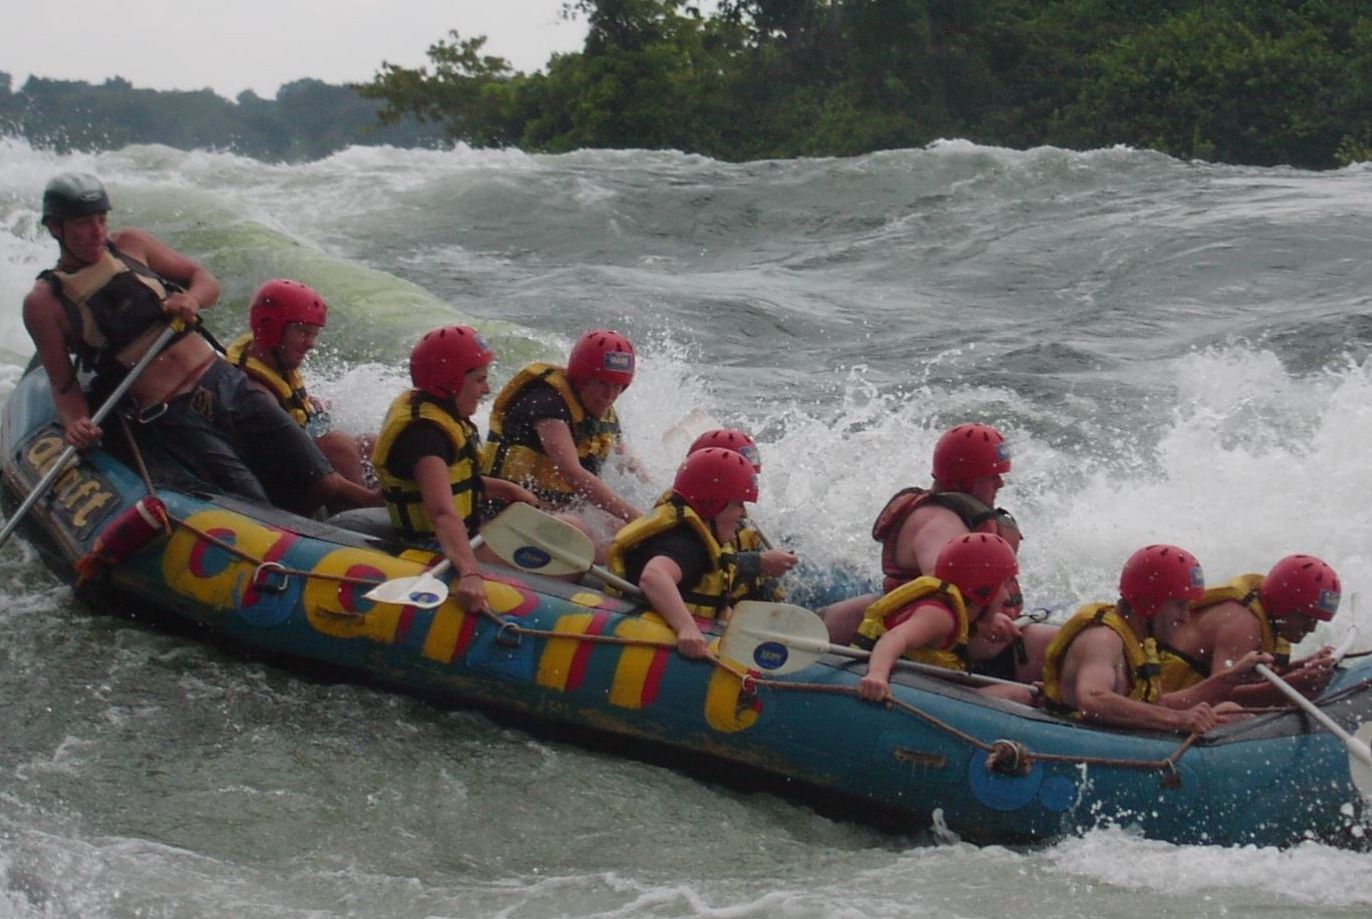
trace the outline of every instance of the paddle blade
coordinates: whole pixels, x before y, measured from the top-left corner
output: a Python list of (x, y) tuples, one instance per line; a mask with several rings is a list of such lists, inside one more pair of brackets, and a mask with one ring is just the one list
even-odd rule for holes
[(513, 503), (483, 527), (482, 533), (488, 546), (506, 562), (522, 570), (551, 576), (588, 572), (594, 563), (595, 551), (591, 539), (576, 526), (524, 503)]
[[(1350, 746), (1350, 777), (1355, 787), (1365, 800), (1372, 800), (1372, 764), (1360, 756), (1354, 753)], [(1360, 725), (1352, 737), (1366, 749), (1372, 742), (1372, 721)]]
[(795, 605), (757, 601), (742, 601), (735, 606), (727, 628), (721, 640), (719, 653), (723, 656), (769, 675), (783, 675), (801, 670), (814, 664), (830, 647), (827, 628), (816, 613)]
[(392, 579), (377, 585), (363, 596), (373, 602), (410, 606), (426, 609), (434, 608), (442, 604), (449, 596), (449, 587), (437, 576), (450, 568), (450, 562), (446, 559), (417, 576)]

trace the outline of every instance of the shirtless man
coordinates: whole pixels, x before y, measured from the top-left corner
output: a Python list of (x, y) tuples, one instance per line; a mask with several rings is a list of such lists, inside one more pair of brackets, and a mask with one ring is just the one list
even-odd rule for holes
[(1246, 574), (1216, 588), (1207, 589), (1203, 597), (1192, 605), (1189, 619), (1161, 645), (1163, 692), (1190, 690), (1206, 694), (1207, 701), (1225, 698), (1251, 706), (1286, 704), (1286, 696), (1264, 679), (1212, 691), (1214, 673), (1224, 671), (1227, 664), (1255, 651), (1273, 655), (1275, 669), (1289, 684), (1311, 698), (1318, 697), (1332, 679), (1335, 663), (1332, 647), (1326, 646), (1299, 661), (1290, 661), (1292, 645), (1301, 642), (1319, 623), (1332, 620), (1340, 604), (1341, 580), (1331, 566), (1317, 557), (1297, 554), (1280, 559), (1266, 575)]
[[(1213, 705), (1187, 692), (1163, 693), (1157, 644), (1168, 641), (1189, 618), (1189, 605), (1204, 596), (1204, 576), (1195, 556), (1175, 546), (1154, 545), (1138, 550), (1127, 561), (1121, 573), (1118, 603), (1095, 603), (1082, 608), (1067, 621), (1048, 648), (1045, 658), (1043, 696), (1047, 708), (1097, 724), (1194, 734), (1206, 732), (1243, 714), (1233, 701)], [(1246, 680), (1257, 663), (1269, 663), (1272, 657), (1251, 651), (1211, 677), (1215, 687), (1232, 686)]]
[[(76, 354), (83, 369), (93, 371), (92, 396), (110, 392), (174, 318), (193, 328), (201, 309), (215, 303), (220, 286), (208, 270), (137, 227), (108, 233), (109, 196), (99, 179), (85, 174), (64, 174), (49, 181), (43, 195), (43, 222), (61, 249), (55, 269), (42, 272), (23, 304), (23, 318), (48, 377), (67, 442), (81, 450), (98, 443), (103, 433), (91, 418), (90, 403), (77, 378)], [(188, 330), (175, 336), (134, 382), (128, 392), (136, 406), (138, 426), (170, 456), (208, 482), (251, 499), (289, 501), (346, 506), (380, 504), (380, 493), (356, 486), (334, 472), (315, 445), (271, 397), (252, 387), (242, 373), (221, 359), (200, 335)]]

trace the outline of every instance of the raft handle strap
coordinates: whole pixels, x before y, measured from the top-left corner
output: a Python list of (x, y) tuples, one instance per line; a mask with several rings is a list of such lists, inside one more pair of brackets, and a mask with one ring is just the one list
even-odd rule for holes
[(261, 592), (274, 593), (283, 593), (288, 587), (292, 572), (279, 562), (273, 561), (264, 561), (258, 564), (253, 574), (251, 583), (253, 588)]

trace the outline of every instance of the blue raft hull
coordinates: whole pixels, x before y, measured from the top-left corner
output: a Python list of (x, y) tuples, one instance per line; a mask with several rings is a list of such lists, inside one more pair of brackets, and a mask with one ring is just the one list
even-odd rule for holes
[[(736, 665), (687, 660), (671, 651), (673, 634), (656, 616), (593, 589), (489, 567), (488, 595), (497, 617), (469, 616), (451, 600), (434, 610), (370, 604), (362, 597), (371, 582), (417, 574), (433, 555), (392, 546), (383, 538), (209, 493), (184, 482), (155, 489), (172, 518), (171, 535), (158, 534), (116, 564), (103, 566), (79, 593), (92, 606), (133, 603), (213, 638), (423, 695), (445, 705), (484, 706), (527, 724), (556, 727), (718, 766), (753, 776), (770, 791), (837, 802), (844, 812), (908, 832), (923, 832), (936, 823), (972, 842), (1035, 843), (1105, 825), (1122, 825), (1174, 843), (1286, 845), (1311, 838), (1349, 847), (1364, 846), (1364, 803), (1351, 781), (1348, 753), (1341, 742), (1298, 712), (1272, 713), (1224, 728), (1189, 747), (1176, 735), (1093, 728), (1018, 705), (988, 699), (959, 684), (899, 670), (893, 682), (894, 706), (862, 703), (853, 693), (863, 666), (835, 656), (782, 679), (755, 678)], [(29, 513), (22, 528), (57, 575), (74, 582), (76, 562), (148, 491), (138, 473), (110, 452), (95, 450), (65, 474)], [(42, 370), (26, 375), (5, 407), (0, 439), (4, 494), (11, 508), (26, 496), (63, 447)], [(1342, 670), (1321, 706), (1350, 731), (1372, 716), (1372, 662)]]

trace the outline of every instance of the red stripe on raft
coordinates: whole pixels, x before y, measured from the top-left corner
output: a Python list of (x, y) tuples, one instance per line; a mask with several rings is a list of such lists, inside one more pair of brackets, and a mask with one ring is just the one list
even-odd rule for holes
[(456, 660), (466, 652), (472, 643), (476, 630), (478, 615), (464, 612), (461, 627), (450, 660)]
[[(589, 641), (580, 641), (571, 661), (564, 691), (572, 691), (580, 687), (584, 679), (587, 668), (596, 643)], [(609, 620), (609, 616), (607, 612), (598, 611), (593, 614), (583, 635), (598, 635), (603, 634), (604, 629)]]
[(647, 707), (654, 703), (658, 695), (664, 673), (674, 651), (673, 649), (659, 649), (654, 652), (652, 660), (647, 670), (640, 696), (642, 707)]

